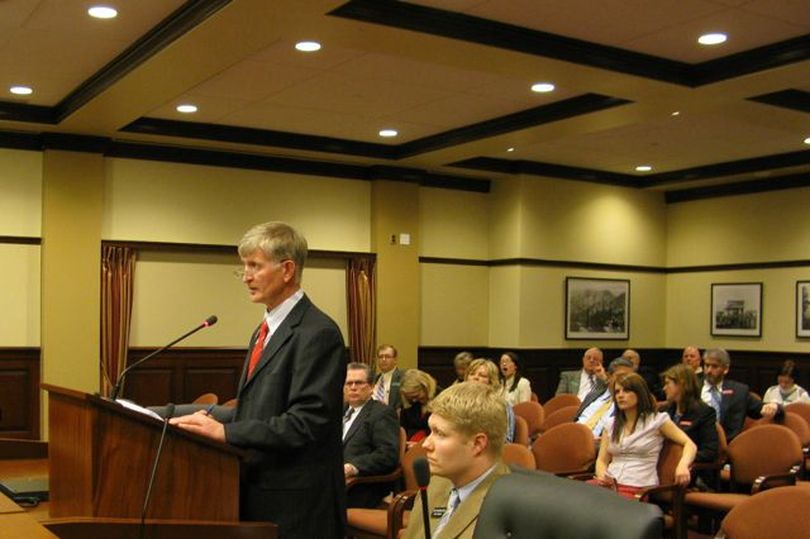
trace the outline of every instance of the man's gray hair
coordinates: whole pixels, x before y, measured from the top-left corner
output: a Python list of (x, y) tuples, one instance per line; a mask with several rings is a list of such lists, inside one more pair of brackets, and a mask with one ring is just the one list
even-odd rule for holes
[(371, 369), (368, 364), (357, 362), (350, 362), (347, 366), (347, 370), (360, 370), (364, 371), (367, 383), (372, 383), (372, 374)]
[(268, 222), (256, 225), (246, 232), (239, 243), (238, 250), (239, 256), (245, 258), (257, 250), (261, 250), (267, 258), (275, 262), (281, 262), (285, 260), (292, 260), (295, 265), (295, 283), (300, 285), (303, 269), (306, 261), (308, 249), (306, 239), (294, 228), (284, 222)]
[(724, 367), (730, 367), (730, 357), (728, 353), (725, 349), (721, 348), (712, 348), (706, 350), (703, 357), (704, 361), (709, 358), (715, 359)]

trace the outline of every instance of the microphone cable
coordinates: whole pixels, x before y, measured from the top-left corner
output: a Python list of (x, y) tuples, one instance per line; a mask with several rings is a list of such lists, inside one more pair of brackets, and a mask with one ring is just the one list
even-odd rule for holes
[(175, 404), (169, 403), (166, 410), (166, 416), (164, 420), (158, 447), (153, 464), (142, 508), (140, 522), (140, 538), (143, 539), (145, 532), (145, 520), (151, 498), (151, 494), (164, 444), (166, 434), (169, 423), (169, 419), (174, 415)]

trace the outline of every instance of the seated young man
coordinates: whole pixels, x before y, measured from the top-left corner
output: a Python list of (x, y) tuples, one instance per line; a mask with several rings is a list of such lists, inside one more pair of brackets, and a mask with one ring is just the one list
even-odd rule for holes
[[(483, 497), (498, 477), (509, 473), (509, 469), (502, 461), (502, 453), (506, 432), (506, 406), (502, 397), (490, 387), (473, 382), (465, 382), (451, 386), (436, 397), (430, 404), (431, 415), (429, 419), (430, 435), (421, 443), (426, 451), (432, 477), (428, 488), (429, 519), (432, 538), (472, 538)], [(417, 496), (404, 537), (408, 539), (424, 538), (424, 528), (421, 500)]]

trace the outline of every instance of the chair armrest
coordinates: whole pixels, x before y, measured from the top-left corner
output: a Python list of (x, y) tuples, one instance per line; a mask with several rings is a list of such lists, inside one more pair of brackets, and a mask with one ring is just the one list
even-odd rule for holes
[(765, 490), (779, 486), (792, 486), (796, 484), (797, 477), (799, 470), (799, 466), (794, 466), (788, 473), (782, 474), (763, 475), (756, 478), (752, 485), (751, 492), (752, 495)]
[(555, 475), (559, 477), (569, 478), (573, 478), (579, 480), (584, 480), (582, 479), (577, 479), (581, 476), (585, 476), (585, 480), (592, 479), (594, 476), (593, 472), (583, 468), (584, 469), (580, 469), (565, 471), (554, 472), (554, 476)]
[(595, 474), (588, 472), (590, 473), (575, 473), (571, 475), (567, 475), (566, 478), (580, 481), (587, 481), (595, 478)]
[(346, 480), (346, 488), (349, 489), (355, 485), (359, 484), (380, 483), (386, 483), (398, 480), (402, 475), (402, 471), (401, 467), (397, 467), (394, 471), (388, 474), (361, 476), (355, 476)]
[(397, 538), (401, 529), (403, 528), (403, 519), (405, 511), (412, 509), (419, 490), (406, 490), (395, 496), (388, 508), (387, 512), (388, 534), (388, 538)]

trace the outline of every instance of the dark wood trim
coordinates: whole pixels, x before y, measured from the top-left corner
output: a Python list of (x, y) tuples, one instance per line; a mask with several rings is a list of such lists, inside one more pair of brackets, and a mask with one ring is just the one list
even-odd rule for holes
[[(36, 347), (0, 347), (0, 411), (0, 437), (5, 438), (40, 439), (40, 391), (39, 386), (41, 379), (40, 364), (41, 360), (40, 349)], [(16, 420), (13, 424), (9, 424), (12, 414), (16, 414)]]
[(425, 264), (433, 264), (456, 265), (476, 267), (521, 266), (551, 267), (610, 271), (670, 274), (683, 273), (698, 273), (705, 272), (804, 267), (810, 267), (810, 260), (791, 260), (760, 262), (674, 267), (629, 265), (596, 263), (566, 260), (555, 260), (528, 258), (517, 258), (485, 260), (433, 257), (419, 257), (419, 262)]
[(770, 105), (797, 111), (806, 113), (810, 113), (810, 92), (797, 89), (788, 89), (761, 95), (748, 98), (749, 100)]
[[(142, 251), (188, 253), (199, 253), (237, 255), (237, 245), (232, 245), (161, 242), (116, 240), (102, 240), (102, 246), (127, 247)], [(333, 259), (340, 259), (344, 260), (359, 257), (364, 257), (376, 259), (376, 253), (345, 251), (321, 250), (309, 249), (308, 258)]]
[[(541, 402), (545, 402), (555, 394), (561, 370), (580, 370), (582, 353), (588, 346), (584, 344), (573, 348), (513, 348), (470, 346), (419, 346), (418, 351), (418, 366), (435, 377), (443, 388), (454, 381), (453, 358), (459, 351), (468, 350), (476, 357), (486, 357), (496, 361), (505, 350), (518, 352), (526, 376), (530, 381), (534, 392), (538, 394)], [(752, 351), (736, 349), (728, 349), (731, 359), (729, 378), (748, 384), (752, 390), (762, 395), (767, 388), (775, 384), (779, 368), (784, 360), (792, 359), (799, 364), (801, 376), (797, 383), (807, 388), (810, 383), (810, 353), (775, 351)], [(642, 359), (641, 366), (655, 373), (662, 372), (672, 365), (679, 363), (682, 350), (674, 348), (636, 348)], [(606, 364), (623, 353), (627, 346), (602, 348)]]
[(0, 236), (0, 244), (14, 244), (37, 245), (41, 245), (41, 238), (37, 237), (13, 236)]
[(810, 57), (810, 35), (806, 35), (697, 64), (691, 64), (531, 29), (455, 12), (401, 2), (383, 2), (376, 0), (352, 0), (330, 12), (330, 15), (393, 27), (515, 51), (686, 86), (695, 87), (802, 61)]
[(53, 107), (29, 104), (10, 101), (0, 101), (0, 120), (35, 123), (46, 124), (55, 124)]
[(796, 174), (772, 177), (765, 179), (729, 184), (718, 185), (671, 191), (665, 193), (666, 204), (672, 204), (696, 200), (758, 193), (806, 187), (810, 186), (810, 171)]
[(637, 188), (642, 187), (641, 183), (645, 178), (628, 174), (618, 173), (588, 168), (525, 160), (510, 160), (501, 158), (481, 157), (476, 157), (448, 164), (447, 166), (515, 175), (522, 174), (580, 181)]

